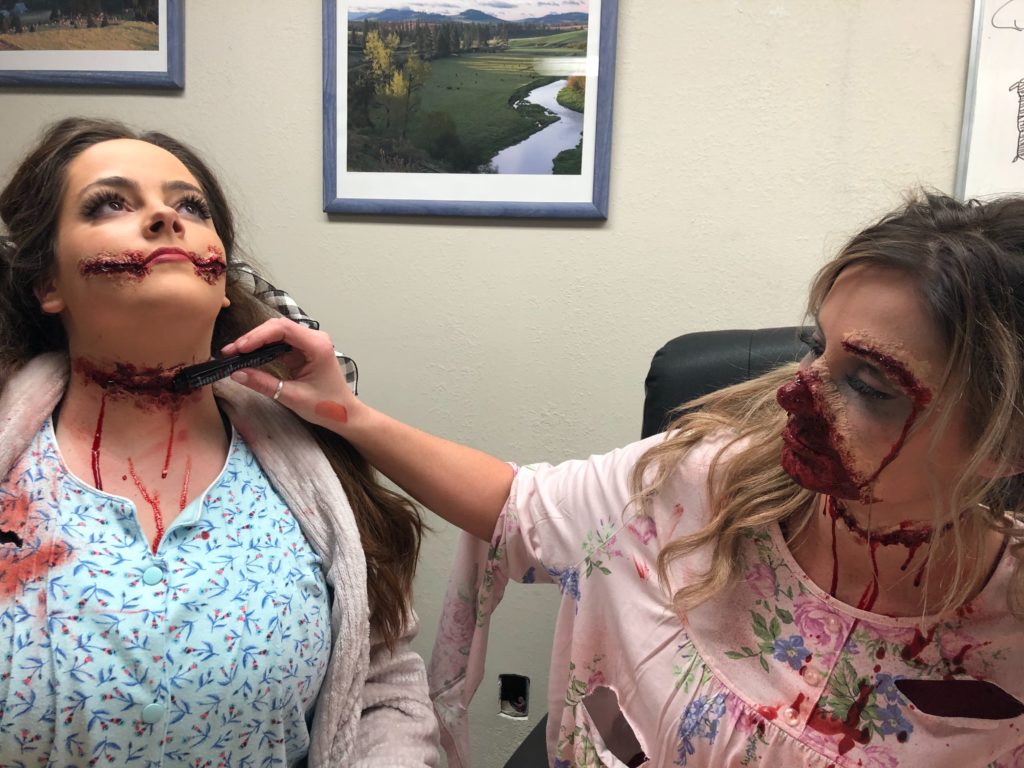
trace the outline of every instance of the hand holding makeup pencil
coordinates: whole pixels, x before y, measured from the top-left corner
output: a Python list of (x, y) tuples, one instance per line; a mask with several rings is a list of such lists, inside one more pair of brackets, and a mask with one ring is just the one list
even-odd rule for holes
[(326, 333), (311, 330), (283, 317), (264, 322), (221, 350), (224, 355), (242, 354), (276, 342), (287, 342), (293, 350), (278, 359), (287, 367), (291, 378), (281, 380), (267, 372), (248, 368), (232, 374), (233, 379), (285, 405), (303, 419), (326, 428), (344, 437), (377, 469), (422, 504), (480, 539), (489, 541), (511, 487), (513, 471), (507, 463), (480, 451), (437, 437), (398, 421), (363, 403), (351, 391), (335, 358), (333, 345)]
[(342, 434), (351, 409), (358, 402), (347, 385), (342, 371), (337, 362), (332, 342), (326, 333), (312, 330), (285, 318), (275, 318), (264, 323), (223, 348), (223, 355), (245, 354), (272, 344), (283, 342), (291, 346), (292, 350), (277, 359), (287, 368), (289, 376), (283, 380), (265, 371), (247, 368), (232, 374), (232, 378), (256, 391), (282, 403), (304, 419)]

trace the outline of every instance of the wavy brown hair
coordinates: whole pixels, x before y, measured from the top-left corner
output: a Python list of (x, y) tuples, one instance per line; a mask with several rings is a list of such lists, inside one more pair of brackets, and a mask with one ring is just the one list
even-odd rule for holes
[[(7, 227), (8, 239), (0, 244), (0, 383), (39, 353), (68, 348), (60, 319), (42, 311), (32, 289), (54, 275), (58, 217), (69, 163), (86, 149), (100, 142), (117, 139), (137, 139), (161, 147), (179, 159), (197, 180), (205, 195), (214, 225), (224, 246), (228, 264), (226, 292), (231, 305), (221, 311), (215, 323), (211, 353), (277, 314), (251, 292), (247, 276), (237, 268), (235, 218), (215, 174), (190, 147), (160, 132), (137, 132), (115, 121), (70, 117), (52, 125), (14, 173), (11, 180), (0, 194), (0, 217)], [(366, 557), (371, 629), (391, 647), (405, 630), (412, 616), (412, 587), (424, 525), (415, 504), (381, 485), (375, 472), (347, 441), (327, 430), (307, 425), (334, 469), (353, 509)]]
[[(935, 528), (951, 522), (957, 575), (939, 603), (941, 612), (961, 607), (988, 575), (991, 564), (983, 556), (986, 537), (993, 529), (1007, 537), (1018, 561), (1008, 598), (1011, 609), (1024, 618), (1024, 571), (1019, 560), (1024, 544), (1022, 505), (1024, 496), (1024, 346), (1024, 198), (961, 202), (943, 195), (917, 192), (901, 207), (859, 233), (815, 276), (807, 310), (814, 318), (842, 270), (858, 264), (899, 270), (913, 279), (920, 299), (950, 353), (939, 386), (937, 425), (930, 446), (935, 448), (957, 402), (965, 405), (973, 456), (956, 477), (950, 497), (938, 499), (934, 512)], [(712, 461), (708, 481), (711, 516), (706, 526), (667, 545), (659, 555), (659, 571), (666, 584), (671, 563), (705, 545), (711, 554), (707, 571), (672, 595), (675, 606), (684, 611), (710, 598), (736, 578), (743, 536), (769, 524), (784, 522), (790, 539), (799, 534), (811, 517), (816, 494), (797, 485), (781, 467), (781, 436), (787, 417), (774, 398), (778, 388), (791, 379), (797, 367), (791, 364), (752, 380), (694, 400), (681, 408), (667, 438), (642, 456), (631, 477), (634, 502), (646, 513), (651, 499), (691, 448), (714, 434), (730, 436)]]

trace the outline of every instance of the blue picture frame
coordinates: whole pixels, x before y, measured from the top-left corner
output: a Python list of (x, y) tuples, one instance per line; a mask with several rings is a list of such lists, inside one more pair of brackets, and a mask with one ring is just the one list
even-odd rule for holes
[[(347, 61), (339, 62), (339, 29), (348, 32), (350, 0), (323, 0), (323, 211), (334, 214), (374, 215), (499, 217), (606, 220), (608, 209), (617, 12), (618, 0), (591, 0), (588, 31), (597, 7), (599, 19), (597, 62), (593, 61), (593, 49), (588, 45), (586, 60), (587, 83), (597, 78), (596, 99), (587, 102), (586, 111), (593, 111), (588, 134), (583, 132), (584, 153), (588, 142), (594, 148), (584, 156), (581, 173), (571, 180), (565, 176), (516, 174), (518, 178), (479, 173), (363, 172), (346, 169), (348, 131), (347, 120), (348, 98)], [(349, 40), (345, 36), (342, 50), (347, 52)], [(364, 193), (367, 185), (373, 186), (372, 194)], [(509, 195), (501, 185), (508, 181)], [(485, 194), (478, 194), (482, 185), (486, 185)]]
[(31, 68), (25, 67), (15, 55), (29, 53), (21, 51), (0, 51), (0, 86), (33, 87), (109, 87), (155, 89), (184, 89), (184, 0), (160, 0), (161, 47), (156, 51), (31, 51), (33, 55), (43, 57), (47, 55), (53, 60), (53, 68), (36, 60)]

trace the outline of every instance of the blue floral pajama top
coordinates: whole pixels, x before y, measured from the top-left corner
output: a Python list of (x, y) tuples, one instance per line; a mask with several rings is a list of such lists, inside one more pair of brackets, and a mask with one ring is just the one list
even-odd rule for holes
[[(563, 595), (554, 639), (548, 699), (548, 750), (555, 766), (729, 768), (752, 765), (776, 768), (910, 768), (1023, 768), (1024, 757), (1024, 624), (1009, 613), (1006, 594), (1016, 561), (1008, 549), (982, 592), (959, 613), (919, 618), (893, 618), (844, 605), (815, 586), (792, 557), (777, 525), (751, 532), (743, 542), (739, 581), (681, 617), (672, 610), (658, 576), (657, 555), (666, 544), (701, 527), (708, 517), (707, 466), (722, 444), (709, 441), (694, 447), (653, 500), (652, 517), (638, 517), (630, 503), (629, 476), (640, 456), (664, 438), (660, 435), (589, 460), (520, 468), (489, 545), (462, 538), (428, 674), (451, 766), (468, 766), (467, 705), (483, 673), (488, 622), (509, 580), (557, 583)], [(669, 576), (675, 589), (706, 568), (709, 553), (700, 550), (674, 563)]]
[(101, 766), (252, 768), (293, 765), (305, 756), (310, 741), (306, 719), (323, 681), (331, 646), (328, 594), (319, 561), (289, 511), (238, 434), (233, 435), (225, 466), (216, 481), (173, 520), (154, 555), (141, 531), (132, 502), (94, 489), (68, 472), (58, 451), (50, 419), (0, 487), (0, 766)]

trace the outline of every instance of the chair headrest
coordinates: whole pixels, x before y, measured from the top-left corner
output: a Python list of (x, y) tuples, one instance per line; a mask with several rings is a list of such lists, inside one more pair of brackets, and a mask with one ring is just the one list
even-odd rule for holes
[(799, 340), (800, 326), (758, 329), (722, 330), (684, 334), (669, 341), (654, 354), (645, 383), (645, 398), (642, 429), (642, 436), (646, 437), (664, 430), (670, 421), (669, 412), (684, 402), (725, 387), (753, 378), (785, 363), (799, 360), (807, 350)]

